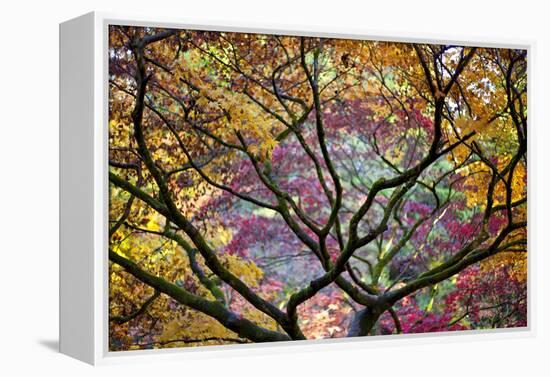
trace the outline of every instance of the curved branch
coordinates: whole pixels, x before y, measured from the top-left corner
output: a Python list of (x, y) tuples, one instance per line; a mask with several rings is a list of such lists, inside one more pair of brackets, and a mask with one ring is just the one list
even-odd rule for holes
[(241, 337), (257, 342), (286, 341), (291, 339), (287, 335), (266, 329), (257, 325), (249, 320), (229, 310), (223, 305), (216, 301), (209, 301), (193, 294), (180, 287), (161, 278), (153, 275), (142, 269), (135, 263), (127, 259), (113, 251), (109, 249), (109, 259), (122, 267), (129, 273), (139, 280), (160, 292), (169, 296), (181, 304), (201, 312), (215, 319), (228, 329), (235, 332)]

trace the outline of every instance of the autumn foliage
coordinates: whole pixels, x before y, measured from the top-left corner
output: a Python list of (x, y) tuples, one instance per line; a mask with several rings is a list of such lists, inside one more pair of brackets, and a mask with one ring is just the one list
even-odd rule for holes
[(109, 30), (109, 154), (110, 206), (109, 341), (111, 350), (175, 347), (513, 327), (527, 326), (527, 56), (524, 50), (164, 29), (112, 25)]

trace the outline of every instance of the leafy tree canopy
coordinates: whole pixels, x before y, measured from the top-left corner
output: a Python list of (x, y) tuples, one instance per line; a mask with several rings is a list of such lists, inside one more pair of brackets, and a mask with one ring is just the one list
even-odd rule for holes
[(110, 350), (277, 341), (353, 336), (526, 326), (527, 91), (526, 51), (522, 50), (164, 29), (111, 25), (109, 32), (109, 81), (110, 247), (109, 301)]

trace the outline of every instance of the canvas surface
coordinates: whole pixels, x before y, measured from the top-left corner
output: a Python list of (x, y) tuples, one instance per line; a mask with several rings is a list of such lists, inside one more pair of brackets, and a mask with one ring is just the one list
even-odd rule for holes
[(110, 351), (362, 336), (518, 327), (527, 326), (527, 51), (487, 48), (131, 27), (114, 25), (109, 28), (109, 142), (110, 185), (109, 226), (109, 345)]

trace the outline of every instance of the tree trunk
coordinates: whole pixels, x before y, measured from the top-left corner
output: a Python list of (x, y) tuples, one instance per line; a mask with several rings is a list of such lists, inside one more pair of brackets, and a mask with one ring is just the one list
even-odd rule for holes
[(368, 335), (376, 323), (382, 312), (374, 308), (365, 307), (365, 308), (357, 312), (354, 317), (350, 325), (349, 330), (347, 336), (349, 337), (364, 336)]

